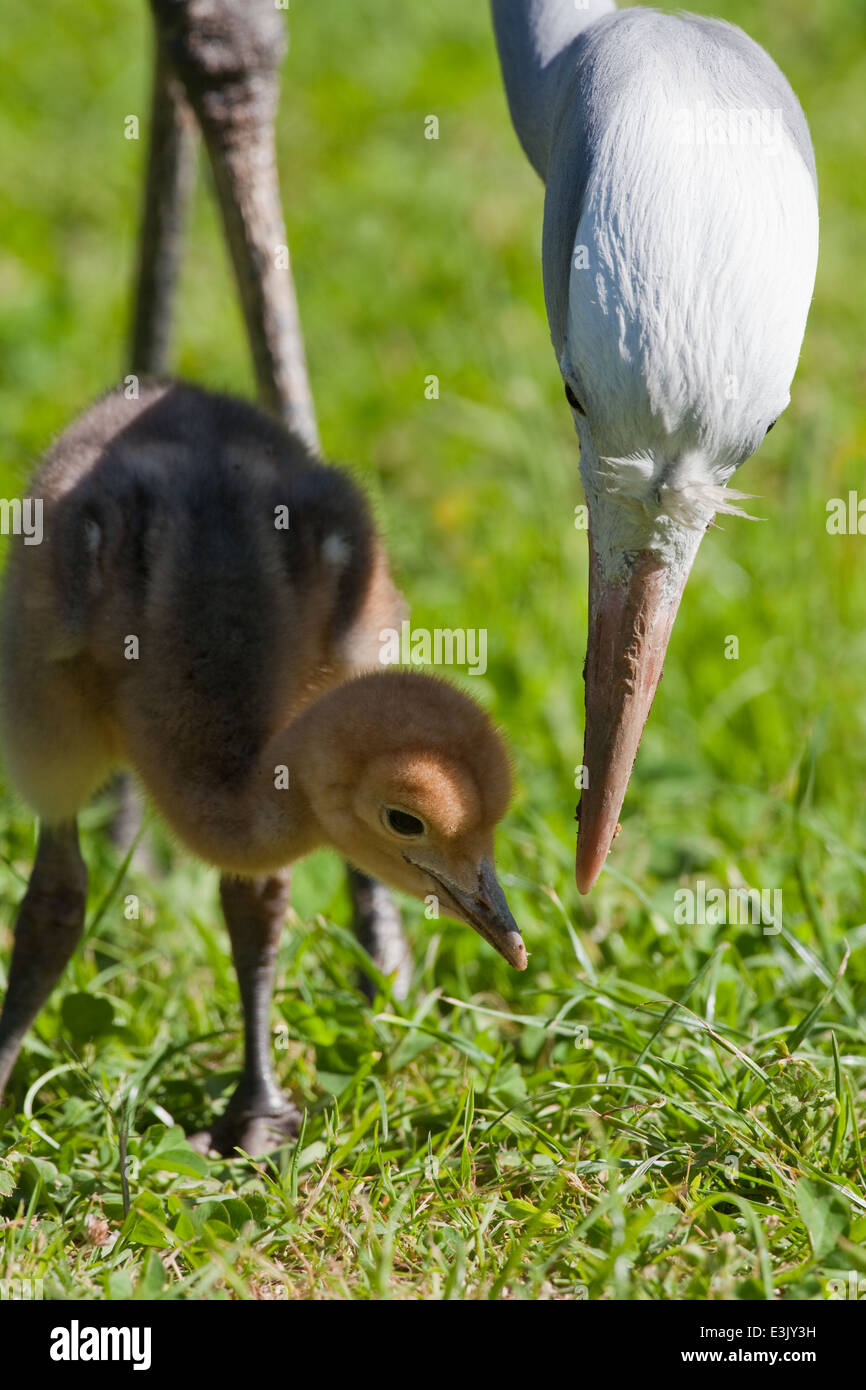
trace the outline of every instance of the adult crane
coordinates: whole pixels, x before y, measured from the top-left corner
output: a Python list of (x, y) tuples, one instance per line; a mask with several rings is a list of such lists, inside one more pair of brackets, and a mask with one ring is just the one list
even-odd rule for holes
[(494, 24), (511, 117), (525, 152), (546, 185), (542, 247), (544, 292), (551, 337), (580, 442), (580, 469), (588, 510), (590, 556), (584, 766), (576, 861), (577, 886), (584, 894), (594, 885), (610, 848), (643, 729), (656, 691), (678, 605), (702, 536), (717, 512), (742, 513), (727, 482), (757, 448), (788, 402), (814, 284), (818, 239), (817, 188), (813, 149), (803, 111), (786, 79), (767, 53), (739, 29), (724, 22), (642, 9), (617, 10), (609, 0), (492, 0)]

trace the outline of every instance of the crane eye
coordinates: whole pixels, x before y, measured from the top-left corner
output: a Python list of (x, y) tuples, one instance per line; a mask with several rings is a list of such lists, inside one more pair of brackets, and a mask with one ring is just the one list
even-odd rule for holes
[(407, 812), (395, 807), (384, 807), (383, 812), (383, 818), (387, 827), (399, 835), (406, 837), (414, 837), (425, 833), (426, 828), (422, 820)]
[(565, 393), (567, 401), (571, 408), (580, 414), (585, 416), (585, 412), (581, 404), (576, 397), (569, 383), (565, 381)]

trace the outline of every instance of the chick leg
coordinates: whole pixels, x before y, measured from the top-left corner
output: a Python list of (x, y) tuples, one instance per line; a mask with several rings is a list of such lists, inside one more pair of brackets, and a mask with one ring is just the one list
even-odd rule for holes
[(240, 1148), (253, 1155), (263, 1154), (297, 1133), (301, 1113), (283, 1094), (274, 1075), (271, 1057), (270, 1011), (278, 946), (290, 895), (290, 870), (284, 870), (271, 875), (255, 878), (220, 878), (220, 896), (239, 984), (244, 1020), (244, 1062), (240, 1081), (223, 1114), (210, 1131), (192, 1136), (191, 1143), (204, 1152), (214, 1149), (225, 1156)]
[(41, 826), (34, 865), (26, 892), (18, 913), (7, 991), (0, 1020), (0, 1098), (6, 1085), (26, 1034), (62, 973), (80, 938), (84, 923), (87, 881), (87, 870), (79, 850), (76, 821), (59, 825)]
[[(411, 953), (403, 931), (399, 910), (389, 889), (375, 879), (351, 866), (348, 870), (348, 885), (353, 907), (353, 928), (360, 943), (383, 976), (394, 976), (393, 993), (397, 999), (406, 999), (411, 981)], [(361, 977), (361, 986), (368, 998), (372, 999), (376, 991), (373, 983), (365, 976)]]

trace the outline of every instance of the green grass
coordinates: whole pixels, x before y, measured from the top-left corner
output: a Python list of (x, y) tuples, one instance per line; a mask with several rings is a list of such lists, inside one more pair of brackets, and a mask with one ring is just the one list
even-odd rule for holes
[[(322, 855), (299, 867), (275, 1016), (280, 1080), (308, 1107), (304, 1136), (273, 1164), (203, 1163), (183, 1143), (177, 1124), (196, 1127), (228, 1096), (240, 1061), (239, 1008), (212, 874), (155, 836), (166, 875), (124, 874), (105, 837), (105, 801), (83, 817), (91, 881), (88, 937), (27, 1043), (14, 1080), (18, 1112), (0, 1148), (0, 1278), (42, 1278), (47, 1297), (827, 1298), (831, 1280), (866, 1276), (864, 1129), (866, 650), (864, 538), (826, 534), (826, 500), (863, 486), (866, 188), (860, 175), (866, 20), (847, 0), (797, 1), (759, 11), (742, 0), (714, 6), (766, 44), (793, 81), (811, 121), (821, 180), (822, 252), (817, 291), (792, 404), (741, 482), (762, 496), (760, 525), (730, 519), (706, 537), (687, 593), (608, 869), (588, 900), (573, 884), (573, 769), (581, 759), (586, 547), (571, 518), (580, 497), (575, 443), (546, 332), (538, 267), (542, 193), (508, 125), (485, 6), (442, 0), (433, 6), (297, 2), (279, 128), (286, 212), (324, 445), (372, 490), (416, 624), (488, 629), (489, 673), (466, 683), (505, 727), (515, 754), (518, 794), (497, 846), (503, 876), (532, 958), (518, 978), (469, 931), (404, 904), (417, 962), (410, 1003), (362, 999), (339, 863)], [(52, 434), (121, 373), (144, 143), (123, 140), (123, 117), (147, 112), (147, 30), (143, 3), (54, 1), (7, 16), (3, 46), (16, 72), (0, 113), (3, 201), (0, 213), (0, 488), (13, 496)], [(207, 189), (199, 189), (185, 271), (178, 369), (196, 380), (248, 393), (252, 373)], [(677, 923), (674, 893), (699, 883), (782, 890), (785, 930)], [(2, 799), (0, 990), (33, 845), (33, 820), (10, 793)], [(423, 139), (425, 115), (439, 115), (439, 142)], [(440, 399), (424, 399), (426, 375), (440, 376)], [(123, 1142), (131, 1209), (124, 1215)]]

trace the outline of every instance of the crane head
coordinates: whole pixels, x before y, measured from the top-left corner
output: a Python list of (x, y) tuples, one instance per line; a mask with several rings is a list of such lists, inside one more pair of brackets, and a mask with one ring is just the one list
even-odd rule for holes
[(712, 95), (655, 83), (651, 64), (637, 86), (627, 87), (594, 149), (571, 238), (552, 262), (556, 241), (547, 224), (564, 225), (557, 191), (568, 186), (565, 150), (554, 145), (545, 225), (545, 281), (552, 329), (562, 306), (554, 343), (580, 443), (580, 468), (589, 514), (589, 592), (584, 769), (575, 874), (581, 893), (592, 888), (609, 850), (645, 723), (659, 682), (678, 605), (702, 537), (718, 512), (743, 515), (742, 494), (727, 487), (733, 473), (753, 454), (788, 402), (812, 292), (817, 256), (817, 206), (813, 173), (782, 123), (771, 141), (714, 143), (676, 136), (680, 104), (694, 114)]
[(689, 14), (666, 14), (640, 6), (617, 9), (613, 0), (490, 0), (511, 117), (526, 154), (546, 185), (542, 254), (545, 300), (551, 336), (580, 438), (581, 474), (588, 506), (590, 567), (584, 772), (577, 851), (576, 884), (586, 893), (598, 877), (611, 842), (642, 732), (659, 681), (675, 614), (701, 538), (717, 512), (737, 512), (738, 495), (726, 486), (787, 404), (812, 292), (817, 258), (817, 184), (810, 135), (799, 103), (784, 75), (765, 51), (734, 25)]

